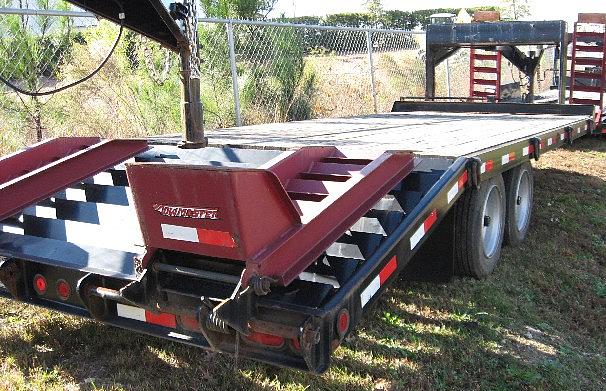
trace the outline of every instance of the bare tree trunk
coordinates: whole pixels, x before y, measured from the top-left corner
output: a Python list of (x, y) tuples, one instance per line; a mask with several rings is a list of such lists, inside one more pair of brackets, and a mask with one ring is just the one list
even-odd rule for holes
[(36, 133), (36, 138), (37, 142), (42, 141), (43, 137), (43, 130), (41, 116), (42, 118), (42, 105), (36, 96), (33, 99), (34, 101), (32, 117), (33, 117), (34, 126)]

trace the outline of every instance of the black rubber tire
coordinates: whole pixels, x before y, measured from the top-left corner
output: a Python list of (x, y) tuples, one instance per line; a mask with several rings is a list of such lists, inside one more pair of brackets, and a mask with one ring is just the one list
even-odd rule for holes
[[(455, 207), (455, 242), (454, 261), (455, 273), (460, 276), (472, 277), (478, 279), (484, 279), (493, 272), (499, 262), (505, 224), (506, 196), (502, 175), (498, 175), (482, 183), (479, 189), (471, 188), (467, 189), (458, 201)], [(500, 224), (496, 248), (490, 257), (486, 257), (482, 237), (482, 230), (485, 221), (483, 211), (484, 205), (491, 189), (496, 186), (500, 194)]]
[[(532, 214), (533, 198), (533, 191), (534, 183), (532, 166), (528, 161), (506, 172), (504, 176), (504, 180), (507, 198), (507, 208), (505, 222), (504, 245), (509, 245), (516, 246), (523, 242), (526, 237), (530, 224)], [(521, 178), (524, 175), (528, 175), (529, 185), (529, 190), (528, 201), (530, 205), (526, 221), (523, 227), (519, 228), (516, 223), (515, 216), (515, 209), (518, 202), (517, 188)]]

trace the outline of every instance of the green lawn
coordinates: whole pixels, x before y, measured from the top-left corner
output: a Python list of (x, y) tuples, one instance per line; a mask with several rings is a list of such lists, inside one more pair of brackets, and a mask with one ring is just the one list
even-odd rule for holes
[(131, 333), (7, 300), (0, 300), (0, 389), (40, 389), (75, 390), (103, 389), (194, 390), (201, 389), (320, 390), (481, 389), (606, 390), (606, 142), (594, 139), (577, 142), (573, 148), (545, 154), (535, 168), (536, 187), (533, 226), (525, 245), (518, 248), (506, 248), (496, 273), (485, 281), (458, 279), (447, 285), (399, 282), (389, 290), (347, 343), (336, 351), (331, 369), (321, 377), (243, 360), (234, 368), (234, 358)]

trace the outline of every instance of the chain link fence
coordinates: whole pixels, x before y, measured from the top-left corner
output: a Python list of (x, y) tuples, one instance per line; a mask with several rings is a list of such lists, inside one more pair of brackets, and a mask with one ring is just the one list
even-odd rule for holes
[[(424, 86), (423, 33), (400, 31), (344, 28), (229, 20), (201, 19), (199, 25), (202, 94), (206, 128), (213, 128), (328, 117), (338, 117), (388, 111), (399, 96), (422, 95)], [(5, 150), (33, 142), (38, 138), (62, 135), (93, 134), (116, 137), (180, 132), (180, 87), (177, 56), (134, 33), (125, 31), (112, 57), (96, 76), (74, 88), (47, 96), (27, 96), (0, 85), (1, 148)], [(61, 0), (57, 0), (52, 10), (0, 9), (0, 76), (21, 88), (34, 93), (49, 92), (90, 74), (108, 55), (120, 28), (87, 13), (70, 11)]]
[(200, 27), (203, 90), (213, 93), (203, 97), (207, 114), (206, 123), (216, 126), (250, 124), (365, 114), (389, 111), (394, 100), (401, 96), (422, 93), (424, 82), (424, 66), (420, 56), (424, 34), (398, 31), (349, 29), (320, 26), (307, 26), (261, 22), (202, 19)]
[[(403, 96), (424, 96), (425, 33), (421, 32), (347, 28), (214, 19), (201, 19), (199, 24), (201, 92), (206, 129), (264, 123), (389, 112), (394, 101)], [(73, 88), (54, 94), (30, 97), (0, 85), (0, 152), (13, 150), (43, 137), (92, 134), (108, 137), (130, 137), (181, 132), (179, 62), (177, 56), (135, 33), (125, 30), (113, 54), (95, 77)], [(53, 10), (0, 9), (0, 77), (30, 92), (49, 92), (87, 76), (97, 68), (107, 56), (119, 35), (119, 27), (87, 13), (74, 11), (61, 0), (49, 1), (47, 6)], [(469, 51), (460, 51), (437, 69), (437, 96), (468, 96)]]

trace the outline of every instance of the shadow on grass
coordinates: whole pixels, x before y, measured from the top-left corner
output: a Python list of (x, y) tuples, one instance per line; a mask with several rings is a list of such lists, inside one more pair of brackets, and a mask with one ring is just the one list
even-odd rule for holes
[[(322, 377), (242, 360), (235, 371), (233, 357), (214, 353), (100, 325), (91, 321), (75, 322), (59, 317), (44, 320), (28, 328), (24, 336), (4, 333), (0, 340), (0, 350), (5, 357), (11, 357), (20, 372), (27, 378), (33, 369), (55, 370), (86, 389), (120, 387), (128, 389), (223, 389), (228, 390), (241, 389), (270, 390), (289, 385), (294, 388), (325, 389), (374, 389), (373, 383), (385, 378), (394, 390), (402, 387), (431, 388), (441, 385), (466, 385), (470, 375), (482, 378), (482, 382), (503, 381), (501, 370), (492, 370), (500, 366), (502, 370), (525, 366), (513, 359), (487, 350), (477, 344), (489, 334), (495, 343), (502, 336), (490, 332), (489, 326), (474, 322), (441, 322), (416, 314), (399, 312), (393, 308), (382, 306), (381, 311), (389, 311), (401, 317), (402, 325), (388, 325), (379, 318), (380, 311), (374, 311), (367, 322), (363, 323), (363, 332), (338, 351), (331, 370)], [(431, 325), (457, 331), (446, 335), (429, 331), (415, 331), (406, 326), (412, 324)], [(451, 378), (454, 372), (467, 372), (461, 383)], [(478, 358), (485, 362), (482, 367), (477, 365)]]

